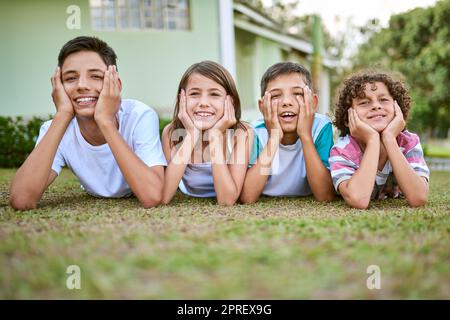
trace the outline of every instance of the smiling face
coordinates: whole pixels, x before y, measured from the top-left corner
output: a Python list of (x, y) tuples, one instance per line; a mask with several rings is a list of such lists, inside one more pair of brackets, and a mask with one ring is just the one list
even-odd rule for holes
[(227, 94), (226, 89), (211, 79), (197, 73), (195, 73), (190, 76), (185, 89), (187, 100), (187, 113), (193, 120), (202, 125), (202, 129), (206, 130), (214, 126), (219, 119), (224, 115), (224, 105)]
[(296, 132), (298, 119), (299, 107), (296, 97), (297, 95), (303, 102), (304, 88), (306, 85), (303, 76), (298, 73), (290, 73), (281, 75), (268, 82), (266, 90), (271, 94), (272, 102), (272, 106), (278, 100), (278, 118), (283, 132), (286, 133)]
[(64, 87), (67, 94), (71, 100), (76, 115), (84, 117), (94, 117), (94, 109), (103, 86), (103, 82), (104, 74), (107, 69), (107, 66), (100, 56), (96, 52), (88, 51), (79, 51), (68, 56), (61, 67), (62, 81)]
[(369, 125), (378, 132), (382, 132), (392, 120), (394, 117), (394, 101), (385, 84), (381, 82), (375, 82), (373, 83), (366, 83), (364, 91), (364, 97), (357, 97), (352, 100), (352, 106), (356, 111), (361, 121)]

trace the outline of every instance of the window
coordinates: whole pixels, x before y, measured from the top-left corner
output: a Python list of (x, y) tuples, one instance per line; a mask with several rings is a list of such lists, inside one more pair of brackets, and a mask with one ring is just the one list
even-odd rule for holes
[(93, 29), (98, 31), (155, 29), (160, 30), (189, 30), (190, 26), (189, 20), (189, 7), (188, 0), (90, 0), (91, 21)]

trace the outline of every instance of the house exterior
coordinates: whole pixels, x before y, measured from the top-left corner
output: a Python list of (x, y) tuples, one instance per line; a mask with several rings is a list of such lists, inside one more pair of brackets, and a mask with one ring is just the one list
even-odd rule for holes
[[(2, 98), (0, 105), (0, 116), (19, 116), (47, 115), (55, 112), (51, 97), (51, 87), (50, 78), (56, 67), (58, 51), (65, 42), (79, 35), (93, 35), (105, 40), (118, 54), (118, 68), (123, 84), (123, 97), (138, 99), (155, 108), (162, 117), (170, 117), (173, 109), (178, 83), (184, 71), (193, 63), (208, 59), (221, 63), (235, 76), (242, 102), (243, 119), (252, 120), (259, 116), (257, 105), (260, 78), (267, 67), (279, 61), (296, 61), (308, 65), (312, 50), (311, 44), (280, 32), (275, 22), (248, 6), (233, 0), (32, 0), (2, 1), (0, 5), (0, 91)], [(334, 66), (325, 59), (320, 90), (320, 112), (328, 112), (330, 92), (328, 70)]]

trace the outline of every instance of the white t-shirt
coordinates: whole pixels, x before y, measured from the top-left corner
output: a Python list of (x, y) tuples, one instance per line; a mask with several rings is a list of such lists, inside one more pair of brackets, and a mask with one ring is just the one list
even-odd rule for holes
[[(270, 175), (263, 190), (262, 194), (269, 196), (306, 196), (312, 194), (306, 175), (306, 165), (301, 141), (298, 139), (295, 144), (289, 145), (284, 145), (280, 144), (278, 150), (275, 155), (269, 172), (263, 173)], [(324, 115), (316, 113), (314, 119), (311, 132), (315, 147), (324, 166), (328, 168), (328, 163), (329, 153), (333, 143), (331, 122), (329, 118)], [(250, 165), (254, 164), (267, 143), (269, 138), (267, 130), (265, 126), (264, 120), (259, 120), (252, 123), (255, 133), (255, 142), (252, 151)]]
[[(52, 166), (52, 170), (59, 174), (62, 168), (67, 165), (79, 179), (82, 187), (88, 193), (94, 196), (105, 197), (119, 197), (130, 196), (132, 192), (123, 175), (108, 144), (94, 146), (88, 143), (81, 134), (76, 118), (72, 118), (57, 150)], [(167, 165), (162, 149), (159, 134), (159, 124), (157, 112), (138, 100), (123, 99), (117, 115), (119, 126), (119, 133), (133, 152), (148, 166)], [(50, 126), (52, 119), (41, 125), (40, 133), (36, 145), (40, 142)]]

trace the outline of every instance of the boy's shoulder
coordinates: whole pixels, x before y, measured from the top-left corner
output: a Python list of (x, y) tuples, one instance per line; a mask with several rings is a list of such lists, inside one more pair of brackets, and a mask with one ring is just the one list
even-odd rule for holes
[[(53, 121), (53, 118), (42, 123), (40, 127), (40, 130), (46, 132), (49, 128)], [(76, 119), (75, 116), (69, 123), (67, 127), (66, 132), (70, 129), (74, 128)]]
[(149, 113), (152, 115), (157, 116), (157, 114), (155, 110), (141, 101), (133, 99), (122, 99), (121, 105), (118, 114), (119, 112), (119, 116), (125, 114), (130, 114), (135, 116), (139, 116), (145, 113)]
[(400, 148), (403, 152), (403, 153), (407, 153), (418, 145), (420, 145), (420, 139), (418, 135), (414, 133), (405, 130), (399, 134), (397, 138), (397, 141)]

